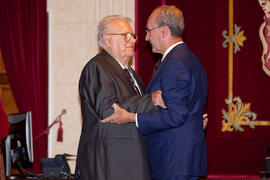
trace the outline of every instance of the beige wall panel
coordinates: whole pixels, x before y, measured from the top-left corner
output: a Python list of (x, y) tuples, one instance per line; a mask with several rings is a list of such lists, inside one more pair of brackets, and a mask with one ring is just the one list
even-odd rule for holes
[(82, 60), (87, 59), (87, 48), (86, 50), (87, 44), (87, 24), (62, 24), (60, 25), (54, 25), (53, 34), (53, 59), (52, 63), (53, 67), (53, 75), (54, 83), (59, 84), (77, 84), (82, 66)]
[(87, 12), (88, 14), (87, 8), (88, 6), (87, 5), (89, 0), (48, 0), (47, 3), (47, 7), (54, 12), (53, 15), (53, 22), (54, 24), (79, 23), (86, 23), (87, 21)]

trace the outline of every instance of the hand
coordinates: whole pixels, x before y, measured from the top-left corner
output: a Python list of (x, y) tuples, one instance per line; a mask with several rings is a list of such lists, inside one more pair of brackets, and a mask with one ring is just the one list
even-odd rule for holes
[(203, 128), (206, 129), (208, 122), (208, 117), (207, 119), (208, 114), (203, 114)]
[(153, 103), (155, 106), (159, 106), (165, 109), (167, 108), (163, 101), (162, 96), (162, 91), (158, 90), (156, 91), (151, 94)]
[(135, 122), (135, 116), (137, 116), (133, 113), (128, 112), (124, 109), (120, 107), (115, 103), (111, 106), (114, 108), (115, 112), (110, 116), (102, 120), (101, 119), (101, 123), (107, 123), (107, 122), (119, 124), (124, 124), (132, 122)]

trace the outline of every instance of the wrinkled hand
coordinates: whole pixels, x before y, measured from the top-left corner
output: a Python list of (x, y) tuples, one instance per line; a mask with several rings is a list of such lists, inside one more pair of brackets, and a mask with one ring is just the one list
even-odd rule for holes
[(207, 118), (208, 114), (203, 114), (203, 128), (206, 129), (208, 122), (208, 116)]
[(153, 103), (155, 106), (159, 106), (165, 109), (166, 108), (167, 108), (163, 101), (162, 96), (162, 91), (158, 90), (156, 91), (151, 94)]
[(135, 114), (133, 113), (128, 112), (124, 109), (120, 107), (115, 103), (111, 106), (114, 108), (115, 112), (110, 116), (100, 121), (103, 123), (109, 123), (107, 122), (119, 124), (124, 124), (132, 122), (135, 122)]

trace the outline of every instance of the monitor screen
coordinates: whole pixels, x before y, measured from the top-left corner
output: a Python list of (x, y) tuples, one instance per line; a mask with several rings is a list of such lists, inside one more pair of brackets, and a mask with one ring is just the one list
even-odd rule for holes
[(5, 158), (6, 176), (10, 176), (12, 173), (12, 168), (17, 168), (21, 173), (24, 169), (29, 168), (31, 168), (34, 160), (33, 155), (33, 149), (32, 126), (32, 122), (31, 113), (30, 111), (28, 112), (20, 113), (16, 114), (12, 114), (8, 115), (9, 127), (9, 132), (7, 137), (6, 137), (4, 145), (5, 145), (4, 154), (5, 152)]

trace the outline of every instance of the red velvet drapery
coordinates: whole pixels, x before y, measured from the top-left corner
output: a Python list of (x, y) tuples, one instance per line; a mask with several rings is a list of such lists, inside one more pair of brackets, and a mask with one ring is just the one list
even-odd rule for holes
[[(207, 112), (209, 116), (209, 121), (206, 136), (207, 141), (209, 166), (208, 171), (210, 175), (216, 174), (221, 175), (258, 175), (264, 168), (264, 158), (269, 155), (266, 148), (270, 145), (270, 126), (256, 126), (254, 130), (247, 126), (243, 126), (244, 132), (235, 131), (231, 132), (221, 132), (223, 119), (222, 109), (228, 110), (225, 100), (228, 96), (228, 48), (221, 47), (225, 39), (222, 35), (223, 30), (228, 30), (228, 0), (215, 0), (201, 1), (179, 0), (165, 0), (166, 4), (171, 5), (175, 5), (183, 11), (185, 19), (185, 23), (184, 40), (192, 51), (200, 58), (207, 72), (209, 86)], [(234, 97), (239, 96), (243, 103), (251, 103), (251, 111), (257, 113), (257, 120), (270, 121), (269, 107), (270, 97), (270, 77), (263, 72), (262, 68), (261, 55), (263, 50), (259, 35), (259, 28), (263, 21), (264, 13), (257, 0), (253, 1), (239, 0), (234, 0), (234, 24), (241, 26), (241, 30), (244, 30), (244, 34), (247, 39), (240, 48), (240, 52), (234, 53), (233, 70), (233, 93)], [(154, 67), (156, 59), (161, 58), (152, 54), (148, 44), (144, 41), (146, 22), (148, 17), (153, 9), (164, 2), (161, 0), (136, 0), (136, 31), (139, 37), (136, 55), (136, 69), (146, 85), (147, 85), (152, 75), (151, 71)]]
[[(33, 136), (35, 136), (44, 130), (47, 126), (47, 69), (48, 57), (47, 53), (48, 49), (48, 27), (46, 8), (46, 0), (25, 0), (21, 1), (13, 0), (0, 0), (0, 46), (10, 85), (18, 108), (20, 112), (32, 111), (32, 122)], [(33, 172), (40, 172), (40, 165), (39, 161), (41, 157), (47, 157), (47, 138), (44, 136), (34, 142), (34, 163)]]
[(4, 109), (2, 101), (2, 99), (0, 99), (0, 125), (1, 123), (0, 130), (0, 141), (8, 135), (8, 120), (6, 115)]

